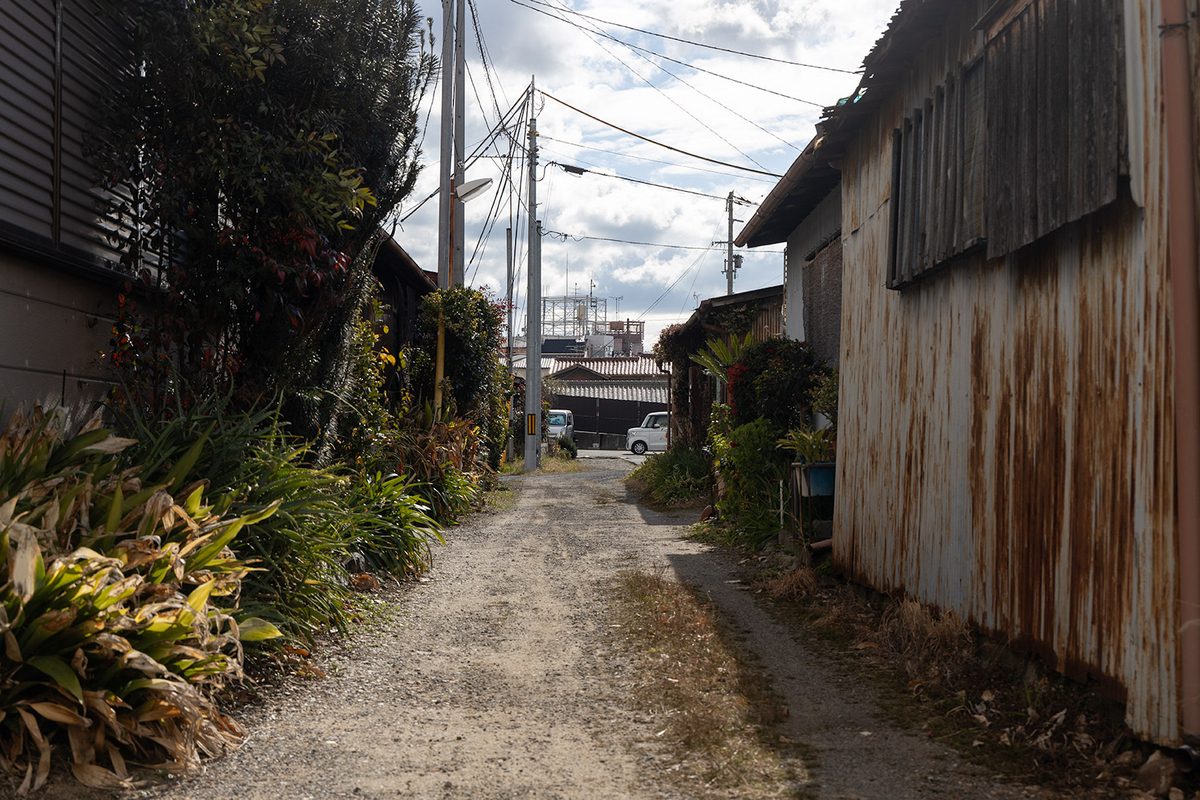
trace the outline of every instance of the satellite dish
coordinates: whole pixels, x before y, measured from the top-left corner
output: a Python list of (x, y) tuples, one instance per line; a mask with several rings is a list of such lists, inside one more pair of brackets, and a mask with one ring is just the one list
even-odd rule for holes
[(460, 201), (466, 202), (476, 197), (488, 188), (493, 182), (491, 178), (484, 178), (465, 182), (454, 190), (454, 193)]

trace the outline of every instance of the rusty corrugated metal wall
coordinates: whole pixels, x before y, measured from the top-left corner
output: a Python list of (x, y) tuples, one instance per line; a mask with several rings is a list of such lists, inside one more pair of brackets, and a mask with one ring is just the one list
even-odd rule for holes
[(1178, 741), (1173, 426), (1169, 288), (1166, 263), (1157, 4), (1148, 0), (1126, 0), (1126, 68), (1130, 110), (1130, 189), (1115, 203), (1004, 258), (986, 260), (981, 253), (901, 292), (886, 290), (892, 131), (953, 66), (972, 57), (979, 41), (967, 21), (924, 50), (923, 63), (906, 77), (880, 115), (865, 125), (843, 161), (843, 309), (835, 557), (853, 578), (884, 591), (903, 592), (933, 606), (957, 610), (1001, 638), (1077, 678), (1093, 677), (1109, 694), (1127, 702), (1127, 722), (1136, 734), (1167, 744)]

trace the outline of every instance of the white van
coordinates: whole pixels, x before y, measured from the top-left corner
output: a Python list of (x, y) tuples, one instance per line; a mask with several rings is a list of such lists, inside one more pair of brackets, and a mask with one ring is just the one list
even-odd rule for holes
[(546, 431), (547, 437), (551, 440), (556, 440), (561, 436), (565, 435), (573, 441), (575, 440), (575, 431), (572, 411), (561, 409), (551, 409), (547, 412)]
[(669, 413), (665, 411), (648, 413), (640, 427), (632, 428), (627, 431), (627, 449), (638, 455), (644, 454), (647, 450), (658, 451), (665, 451), (667, 447), (667, 433), (669, 421)]

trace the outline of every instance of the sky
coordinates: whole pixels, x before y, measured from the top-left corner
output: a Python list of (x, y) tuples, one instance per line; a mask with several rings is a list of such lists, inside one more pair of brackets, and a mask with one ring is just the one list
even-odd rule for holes
[[(468, 11), (466, 137), (468, 153), (496, 126), (498, 114), (519, 101), (533, 78), (538, 89), (605, 121), (676, 148), (727, 163), (782, 176), (811, 139), (822, 108), (855, 91), (860, 75), (762, 60), (661, 38), (655, 34), (778, 59), (855, 71), (889, 21), (899, 0), (475, 0), (481, 36), (490, 68), (491, 90)], [(588, 295), (606, 299), (608, 320), (645, 320), (648, 351), (663, 327), (686, 319), (702, 299), (726, 294), (725, 246), (712, 243), (729, 238), (725, 198), (729, 191), (757, 205), (778, 179), (702, 161), (626, 135), (539, 95), (534, 108), (539, 133), (538, 212), (545, 229), (562, 234), (542, 238), (542, 296)], [(493, 178), (492, 191), (466, 205), (467, 283), (504, 295), (506, 279), (505, 234), (515, 204), (501, 178), (501, 158), (484, 157), (468, 167), (466, 179)], [(421, 110), (424, 167), (414, 192), (400, 209), (396, 238), (424, 269), (437, 270), (437, 201), (416, 205), (438, 189), (441, 86), (425, 97)], [(736, 250), (745, 256), (733, 288), (738, 293), (783, 283), (783, 246)], [(526, 286), (524, 212), (514, 239), (517, 247), (516, 332), (524, 330)], [(421, 9), (441, 39), (441, 0), (425, 0)], [(735, 205), (735, 237), (757, 206)], [(708, 197), (639, 184), (606, 175), (672, 186)], [(676, 60), (670, 62), (603, 37), (600, 33)], [(681, 247), (671, 248), (577, 238), (586, 236)], [(476, 244), (492, 213), (499, 216), (476, 253)], [(548, 162), (581, 167), (593, 172), (575, 176)], [(508, 151), (504, 140), (489, 155)], [(708, 73), (736, 78), (742, 85)], [(607, 22), (644, 30), (642, 34)]]

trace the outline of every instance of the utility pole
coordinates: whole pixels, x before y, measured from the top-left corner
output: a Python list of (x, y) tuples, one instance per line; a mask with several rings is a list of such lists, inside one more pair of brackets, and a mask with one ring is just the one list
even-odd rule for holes
[(450, 264), (452, 241), (452, 188), (453, 156), (452, 152), (453, 130), (449, 123), (453, 110), (454, 84), (453, 59), (454, 26), (453, 21), (454, 0), (442, 0), (443, 25), (442, 30), (442, 73), (441, 77), (442, 91), (441, 114), (439, 214), (438, 255), (438, 289), (445, 289), (450, 287)]
[[(463, 186), (465, 179), (465, 54), (465, 0), (457, 0), (455, 45), (454, 162), (454, 188)], [(453, 254), (450, 286), (460, 286), (465, 283), (464, 234), (465, 229), (464, 202), (456, 193), (453, 199)]]
[(728, 240), (714, 241), (712, 245), (723, 244), (727, 246), (727, 256), (723, 272), (727, 278), (727, 295), (733, 295), (733, 286), (735, 273), (742, 265), (742, 256), (733, 254), (734, 246), (733, 227), (734, 223), (741, 220), (734, 220), (733, 211), (735, 194), (731, 191), (727, 198), (728, 230)]
[(733, 295), (734, 272), (735, 270), (733, 248), (734, 250), (733, 231), (733, 202), (734, 194), (731, 190), (727, 199), (728, 227), (726, 270), (727, 282), (727, 295)]
[(515, 456), (515, 438), (511, 433), (515, 410), (511, 392), (513, 375), (512, 361), (514, 336), (513, 327), (513, 286), (514, 282), (513, 243), (512, 227), (508, 227), (506, 231), (506, 265), (507, 269), (506, 292), (507, 320), (507, 373), (509, 403), (506, 410), (508, 426), (510, 434), (506, 439), (506, 451), (505, 455), (506, 463), (512, 463)]
[[(529, 223), (526, 351), (525, 452), (525, 472), (537, 470), (540, 454), (541, 428), (541, 328), (540, 221), (537, 217), (536, 189), (537, 141), (536, 119), (531, 117), (528, 132), (529, 201), (528, 218)], [(534, 100), (534, 85), (531, 80), (530, 99)]]
[(512, 227), (506, 229), (507, 287), (506, 294), (508, 321), (507, 364), (510, 377), (512, 373), (513, 329), (513, 305), (512, 301), (514, 278), (513, 248)]

